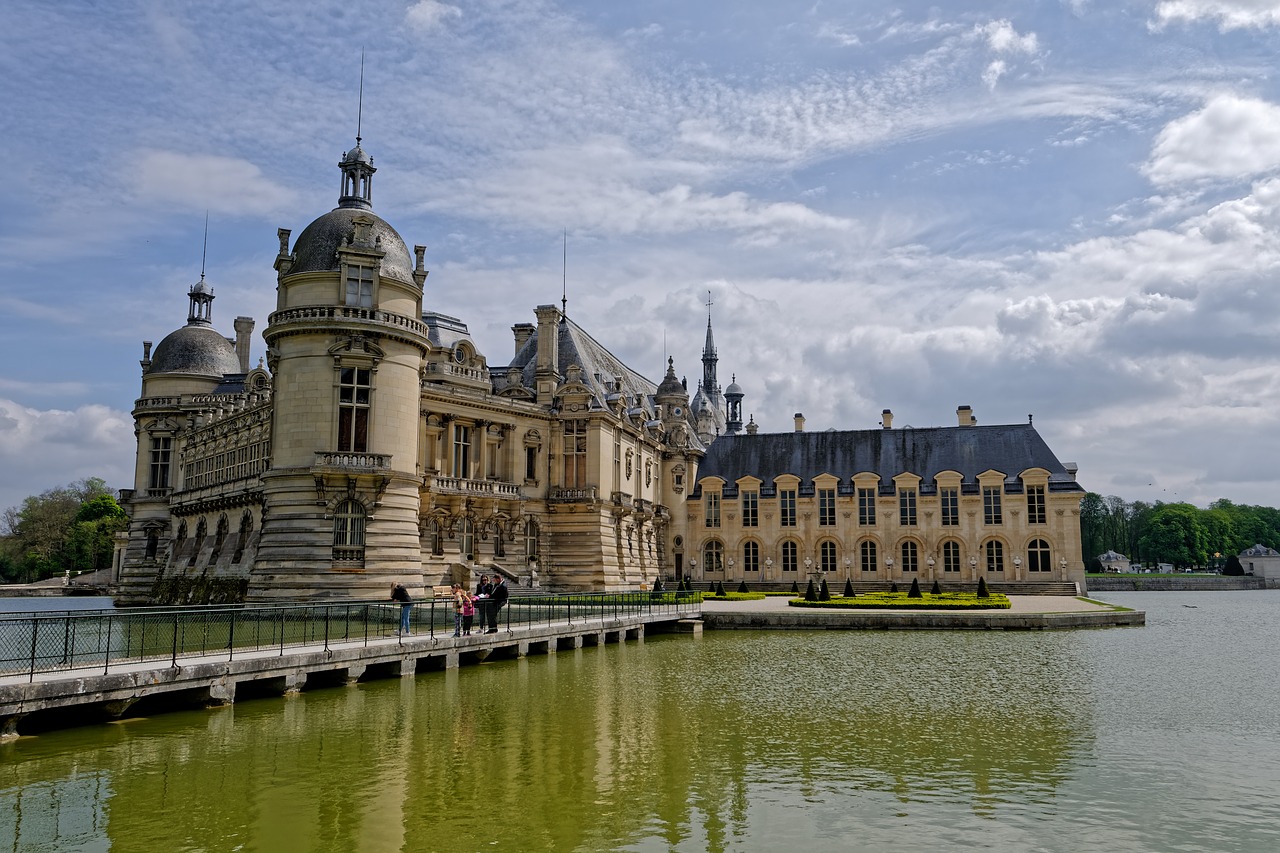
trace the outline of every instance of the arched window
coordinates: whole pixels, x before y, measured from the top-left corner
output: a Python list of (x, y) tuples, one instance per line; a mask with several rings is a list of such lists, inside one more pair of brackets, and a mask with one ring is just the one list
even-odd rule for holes
[(203, 546), (204, 540), (207, 534), (207, 524), (202, 517), (197, 525), (194, 544), (187, 563), (189, 567), (194, 565), (199, 554)]
[(347, 500), (338, 505), (334, 518), (334, 560), (354, 561), (363, 560), (363, 552), (365, 541), (366, 512), (363, 506), (355, 500)]
[(878, 562), (877, 547), (875, 542), (871, 540), (866, 540), (861, 543), (859, 548), (860, 564), (861, 572), (872, 573), (876, 572)]
[(253, 527), (253, 519), (251, 513), (247, 511), (243, 513), (240, 523), (238, 539), (236, 545), (236, 549), (233, 555), (232, 562), (238, 564), (242, 559), (244, 550)]
[(836, 572), (838, 567), (837, 556), (837, 547), (835, 542), (830, 540), (825, 540), (820, 545), (820, 567), (823, 572)]
[(471, 518), (462, 518), (460, 525), (460, 553), (463, 559), (469, 561), (474, 560), (474, 527)]
[(1002, 573), (1004, 567), (1003, 544), (998, 540), (989, 540), (985, 545), (986, 568), (987, 572), (996, 573)]
[(1051, 572), (1051, 553), (1047, 542), (1041, 539), (1035, 539), (1028, 545), (1028, 572)]
[(960, 563), (961, 555), (959, 543), (954, 541), (948, 541), (943, 543), (942, 549), (943, 563), (943, 569), (944, 573), (958, 573), (960, 570)]
[(901, 564), (900, 568), (903, 573), (913, 573), (918, 571), (918, 548), (916, 542), (908, 540), (903, 542), (901, 546)]
[(703, 562), (704, 572), (719, 572), (723, 570), (724, 550), (722, 543), (715, 540), (707, 542), (704, 546), (703, 553)]
[(781, 555), (782, 561), (781, 570), (784, 572), (796, 572), (798, 569), (798, 553), (797, 544), (793, 541), (784, 541), (781, 547)]
[(215, 565), (221, 554), (229, 528), (228, 520), (224, 513), (219, 518), (217, 525), (214, 545), (209, 560), (209, 565)]
[(743, 545), (743, 567), (745, 572), (754, 572), (759, 571), (759, 546), (757, 542), (749, 541)]
[(534, 561), (538, 560), (538, 525), (536, 520), (532, 519), (527, 519), (524, 525), (524, 551), (526, 562)]

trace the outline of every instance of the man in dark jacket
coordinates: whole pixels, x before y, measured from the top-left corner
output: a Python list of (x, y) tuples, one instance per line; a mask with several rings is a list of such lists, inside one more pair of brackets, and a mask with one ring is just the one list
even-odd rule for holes
[(497, 633), (499, 611), (505, 604), (509, 597), (509, 591), (503, 575), (495, 575), (491, 588), (489, 602), (487, 607), (488, 629), (486, 633)]

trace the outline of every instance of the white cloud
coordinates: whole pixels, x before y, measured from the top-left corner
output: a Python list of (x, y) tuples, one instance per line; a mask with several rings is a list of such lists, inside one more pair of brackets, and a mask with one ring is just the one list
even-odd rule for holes
[(435, 0), (420, 0), (406, 11), (405, 18), (410, 27), (416, 31), (423, 34), (432, 32), (442, 28), (448, 20), (460, 18), (462, 14), (461, 9), (455, 6)]
[(994, 89), (1000, 78), (1007, 72), (1007, 64), (1002, 60), (997, 59), (992, 61), (987, 67), (983, 73), (982, 78), (984, 83), (988, 89)]
[(295, 194), (265, 177), (258, 166), (244, 159), (212, 155), (191, 154), (164, 150), (146, 150), (138, 156), (138, 180), (135, 189), (139, 197), (145, 200), (192, 211), (206, 210), (227, 215), (254, 215), (275, 214), (289, 209), (295, 202)]
[(1157, 28), (1172, 22), (1185, 22), (1192, 23), (1202, 20), (1216, 21), (1220, 30), (1225, 31), (1246, 28), (1264, 28), (1280, 24), (1280, 4), (1272, 0), (1161, 0), (1155, 10)]
[(1002, 19), (997, 21), (991, 21), (974, 29), (986, 38), (988, 48), (997, 53), (1005, 53), (1035, 55), (1038, 50), (1038, 40), (1035, 33), (1019, 34), (1010, 21)]
[(100, 476), (113, 488), (132, 488), (135, 451), (132, 418), (128, 413), (100, 405), (87, 405), (71, 411), (54, 409), (44, 410), (27, 407), (0, 397), (0, 469), (6, 473), (0, 480), (0, 508), (19, 505), (25, 497), (89, 476)]
[(1280, 169), (1280, 106), (1261, 100), (1224, 94), (1213, 98), (1201, 109), (1168, 123), (1158, 134), (1150, 157), (1143, 167), (1144, 174), (1158, 186), (1202, 179), (1242, 179)]

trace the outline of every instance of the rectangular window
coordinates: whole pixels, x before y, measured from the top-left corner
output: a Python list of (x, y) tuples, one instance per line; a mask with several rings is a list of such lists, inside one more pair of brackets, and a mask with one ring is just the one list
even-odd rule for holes
[(454, 477), (461, 479), (468, 479), (470, 472), (471, 429), (467, 426), (454, 424), (453, 463), (452, 472)]
[(339, 396), (338, 451), (368, 452), (368, 429), (371, 386), (371, 371), (366, 368), (340, 368), (339, 379)]
[(818, 489), (819, 519), (819, 526), (835, 526), (835, 489)]
[(585, 488), (586, 476), (587, 424), (585, 420), (573, 420), (564, 422), (564, 441), (563, 445), (564, 471), (564, 487), (580, 489)]
[(913, 526), (917, 524), (917, 516), (916, 509), (917, 493), (915, 489), (907, 488), (903, 488), (899, 492), (900, 525), (907, 526)]
[(796, 490), (779, 490), (780, 524), (781, 527), (795, 527), (797, 523), (796, 518)]
[(742, 527), (758, 527), (758, 504), (759, 496), (757, 491), (744, 491), (741, 496), (742, 510)]
[(620, 436), (615, 435), (613, 451), (613, 475), (614, 489), (618, 491), (623, 491), (622, 460), (622, 453), (621, 449)]
[(876, 488), (857, 488), (859, 519), (859, 525), (864, 527), (875, 526), (876, 520)]
[(958, 526), (959, 522), (958, 501), (958, 489), (950, 488), (945, 488), (940, 490), (941, 508), (941, 525), (946, 526)]
[(1045, 524), (1047, 520), (1045, 490), (1045, 486), (1033, 486), (1027, 488), (1027, 504), (1028, 524)]
[(525, 455), (525, 480), (536, 480), (537, 468), (537, 448), (533, 447), (527, 447)]
[(1002, 525), (1002, 514), (1001, 503), (1002, 489), (998, 487), (983, 487), (984, 515), (984, 524), (989, 525)]
[(162, 489), (169, 488), (170, 480), (170, 468), (172, 444), (172, 437), (153, 437), (151, 441), (150, 489)]
[(718, 492), (707, 492), (704, 498), (705, 510), (705, 526), (708, 528), (719, 528), (721, 525), (721, 518), (720, 514), (721, 504), (721, 494)]
[(346, 294), (345, 304), (349, 306), (368, 308), (372, 307), (373, 268), (357, 265), (347, 265)]

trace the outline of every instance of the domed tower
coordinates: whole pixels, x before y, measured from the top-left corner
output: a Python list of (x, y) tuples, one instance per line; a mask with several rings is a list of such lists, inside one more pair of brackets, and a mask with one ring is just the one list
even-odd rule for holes
[(275, 392), (271, 468), (263, 475), (265, 515), (248, 595), (249, 600), (313, 598), (385, 597), (392, 581), (401, 581), (420, 592), (422, 583), (418, 525), (420, 473), (418, 466), (420, 379), (429, 343), (422, 315), (424, 247), (416, 246), (414, 258), (397, 232), (373, 212), (371, 185), (376, 168), (357, 137), (356, 146), (342, 156), (339, 206), (307, 225), (289, 250), (289, 230), (279, 229), (277, 305), (264, 332)]
[(741, 388), (736, 382), (736, 375), (734, 375), (730, 385), (725, 389), (724, 396), (726, 403), (726, 435), (734, 435), (741, 431), (743, 426), (741, 418), (742, 402), (744, 394)]
[(164, 562), (164, 549), (172, 535), (169, 496), (183, 487), (179, 463), (190, 420), (209, 407), (207, 403), (228, 374), (244, 373), (236, 346), (212, 326), (213, 290), (202, 277), (188, 292), (190, 306), (186, 325), (167, 335), (153, 350), (150, 340), (143, 343), (141, 394), (133, 409), (137, 442), (134, 487), (125, 498), (130, 518), (129, 536), (122, 565), (118, 600), (127, 604), (147, 603), (157, 568)]

